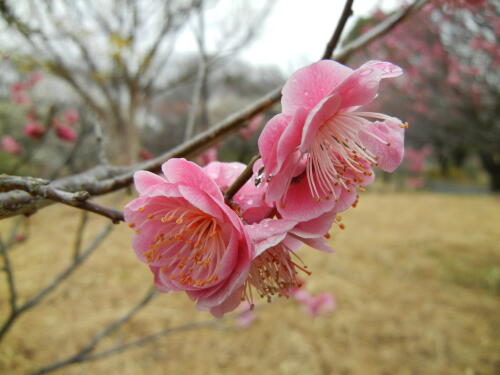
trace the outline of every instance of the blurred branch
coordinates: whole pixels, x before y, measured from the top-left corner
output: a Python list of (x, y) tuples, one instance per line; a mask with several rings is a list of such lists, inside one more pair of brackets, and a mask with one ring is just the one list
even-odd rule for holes
[(17, 306), (17, 291), (16, 287), (14, 274), (7, 247), (4, 243), (0, 237), (0, 255), (3, 261), (3, 270), (6, 275), (9, 297), (9, 304), (10, 310), (9, 315), (0, 328), (0, 342), (11, 325), (18, 311)]
[[(138, 170), (148, 170), (154, 172), (159, 171), (161, 166), (166, 160), (176, 157), (187, 157), (196, 155), (232, 132), (255, 115), (271, 107), (281, 99), (281, 88), (276, 88), (251, 105), (239, 112), (234, 114), (207, 130), (200, 133), (191, 139), (153, 159), (126, 167), (106, 166), (98, 166), (85, 172), (55, 181), (50, 184), (55, 188), (67, 192), (85, 191), (91, 196), (100, 195), (118, 190), (131, 184), (134, 172)], [(347, 60), (350, 55), (388, 32), (427, 2), (427, 0), (417, 0), (411, 5), (397, 12), (378, 24), (368, 32), (357, 38), (343, 48), (339, 52), (334, 54), (333, 59), (343, 62)], [(10, 192), (8, 193), (0, 193), (0, 219), (16, 215), (33, 213), (39, 209), (50, 204), (49, 200), (36, 199), (25, 192)]]
[(11, 310), (10, 314), (0, 328), (0, 342), (18, 317), (23, 313), (32, 308), (42, 301), (46, 295), (52, 291), (58, 286), (77, 269), (102, 242), (112, 230), (113, 226), (112, 224), (107, 224), (105, 228), (95, 237), (93, 241), (84, 251), (74, 258), (73, 262), (34, 296), (20, 306), (17, 306), (15, 285), (11, 267), (6, 249), (2, 242), (0, 242), (0, 249), (5, 265), (4, 269), (7, 274), (11, 298), (10, 297)]
[(199, 328), (213, 327), (217, 327), (221, 326), (220, 319), (213, 319), (204, 321), (190, 323), (171, 328), (167, 328), (158, 332), (125, 344), (116, 346), (112, 348), (93, 354), (87, 356), (85, 361), (92, 361), (108, 357), (112, 355), (118, 354), (126, 350), (142, 346), (160, 338), (174, 333), (186, 331)]
[(39, 375), (48, 373), (69, 365), (86, 361), (90, 354), (100, 342), (104, 338), (116, 330), (122, 325), (128, 321), (143, 308), (152, 301), (157, 294), (157, 292), (154, 288), (150, 288), (146, 294), (141, 300), (122, 316), (107, 326), (99, 332), (79, 351), (75, 354), (63, 360), (55, 362), (48, 366), (39, 369), (32, 373), (32, 375)]
[(332, 55), (340, 40), (343, 31), (348, 20), (353, 13), (352, 7), (354, 0), (346, 0), (343, 11), (339, 20), (336, 28), (329, 42), (328, 42), (322, 57), (324, 59), (329, 59)]
[(375, 40), (386, 34), (412, 14), (417, 11), (429, 1), (427, 0), (415, 0), (413, 3), (406, 7), (401, 9), (377, 24), (367, 32), (361, 35), (348, 44), (343, 48), (337, 54), (333, 56), (333, 59), (344, 63), (352, 54), (371, 43)]
[(205, 48), (205, 37), (204, 6), (203, 1), (201, 1), (197, 16), (198, 20), (198, 29), (196, 34), (196, 38), (198, 47), (199, 59), (196, 83), (193, 92), (190, 111), (189, 112), (184, 137), (184, 141), (189, 140), (195, 132), (196, 124), (200, 110), (204, 111), (206, 117), (206, 98), (203, 94), (206, 89), (208, 73), (208, 57)]
[(80, 220), (76, 235), (73, 252), (73, 260), (77, 259), (80, 253), (81, 249), (82, 241), (86, 226), (87, 226), (88, 220), (88, 212), (85, 211), (81, 213)]

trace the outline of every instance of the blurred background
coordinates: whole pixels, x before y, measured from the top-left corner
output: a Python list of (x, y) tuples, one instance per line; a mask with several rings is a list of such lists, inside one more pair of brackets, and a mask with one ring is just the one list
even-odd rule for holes
[[(20, 306), (29, 306), (9, 322), (9, 285), (4, 256), (0, 286), (0, 373), (28, 374), (63, 360), (59, 373), (160, 374), (175, 372), (194, 374), (500, 374), (500, 56), (500, 2), (496, 0), (431, 0), (385, 35), (349, 57), (347, 64), (354, 69), (370, 59), (393, 61), (404, 69), (405, 76), (382, 83), (378, 98), (366, 110), (390, 114), (408, 122), (404, 164), (393, 174), (378, 173), (378, 180), (361, 195), (358, 206), (344, 216), (345, 230), (332, 229), (331, 241), (337, 252), (330, 256), (306, 249), (300, 253), (312, 274), (306, 281), (306, 291), (317, 298), (317, 310), (298, 300), (259, 301), (255, 312), (241, 311), (215, 324), (207, 313), (199, 313), (185, 296), (174, 294), (143, 300), (151, 281), (150, 271), (136, 260), (130, 244), (131, 231), (122, 223), (111, 231), (105, 219), (56, 204), (28, 218), (20, 217), (0, 221), (1, 244), (14, 272)], [(342, 11), (344, 1), (148, 0), (0, 0), (0, 172), (54, 179), (78, 173), (104, 162), (123, 165), (155, 157), (209, 128), (282, 84), (293, 71), (319, 59)], [(257, 150), (257, 138), (266, 121), (281, 110), (278, 105), (252, 118), (240, 129), (194, 159), (202, 165), (212, 160), (247, 162)], [(339, 48), (363, 35), (411, 2), (356, 0)], [(122, 191), (100, 198), (102, 203), (120, 208), (134, 196), (132, 191)], [(97, 337), (99, 356), (76, 355)], [(101, 331), (137, 306), (116, 329)], [(136, 342), (158, 331), (161, 335)]]

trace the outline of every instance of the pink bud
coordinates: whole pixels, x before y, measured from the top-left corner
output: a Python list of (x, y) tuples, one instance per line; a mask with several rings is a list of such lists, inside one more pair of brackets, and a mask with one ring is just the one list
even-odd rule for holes
[(22, 146), (11, 136), (6, 135), (1, 138), (0, 143), (1, 149), (2, 149), (6, 152), (12, 155), (19, 156), (22, 152)]
[(57, 137), (62, 140), (68, 142), (74, 142), (77, 136), (76, 132), (71, 128), (67, 126), (61, 124), (56, 126), (55, 127)]
[(25, 125), (23, 132), (27, 137), (31, 139), (36, 140), (40, 139), (45, 133), (45, 129), (43, 126), (36, 122), (30, 122)]

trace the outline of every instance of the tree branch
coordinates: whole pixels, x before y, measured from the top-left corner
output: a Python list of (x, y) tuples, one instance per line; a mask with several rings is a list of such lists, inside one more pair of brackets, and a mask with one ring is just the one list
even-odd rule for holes
[(326, 47), (322, 57), (324, 59), (328, 59), (332, 56), (334, 51), (337, 46), (348, 19), (353, 14), (352, 7), (354, 0), (346, 0), (346, 2), (343, 11), (339, 20), (336, 28), (332, 36)]
[(230, 187), (226, 190), (224, 197), (226, 202), (230, 202), (234, 196), (239, 190), (250, 178), (253, 174), (253, 165), (260, 157), (259, 153), (258, 155), (254, 155), (246, 167)]
[(79, 351), (75, 354), (63, 360), (55, 362), (52, 364), (39, 369), (32, 373), (32, 375), (38, 375), (45, 374), (69, 365), (86, 361), (87, 356), (91, 353), (100, 342), (104, 338), (116, 330), (122, 325), (129, 320), (150, 302), (152, 301), (157, 294), (157, 292), (154, 288), (150, 288), (144, 297), (135, 305), (132, 308), (119, 318), (111, 323), (99, 332)]
[(69, 192), (58, 189), (50, 185), (50, 181), (31, 177), (25, 177), (5, 175), (0, 175), (0, 191), (21, 190), (27, 192), (33, 197), (47, 199), (95, 213), (110, 218), (114, 224), (124, 220), (122, 212), (117, 210), (99, 205), (89, 200), (90, 194), (85, 191)]
[[(9, 278), (12, 278), (9, 284), (11, 290), (11, 312), (7, 319), (0, 328), (0, 342), (18, 317), (25, 312), (35, 306), (43, 300), (45, 296), (51, 292), (73, 273), (98, 247), (111, 231), (113, 227), (113, 224), (108, 224), (94, 239), (92, 243), (81, 253), (77, 256), (69, 266), (59, 274), (33, 297), (29, 299), (20, 306), (17, 306), (17, 303), (13, 302), (12, 292), (13, 290), (16, 297), (15, 286), (12, 272), (5, 247), (0, 242), (0, 250), (6, 266), (5, 269)], [(7, 272), (10, 268), (10, 274)]]
[[(171, 150), (153, 159), (127, 167), (105, 166), (99, 166), (82, 173), (54, 181), (51, 185), (56, 188), (68, 192), (87, 191), (91, 196), (100, 195), (120, 189), (129, 185), (132, 181), (134, 172), (138, 170), (148, 170), (154, 172), (159, 171), (161, 166), (166, 160), (176, 157), (187, 157), (196, 155), (232, 132), (239, 126), (257, 114), (268, 109), (281, 99), (281, 88), (277, 88), (243, 110), (230, 116), (221, 122)], [(364, 34), (359, 37), (334, 54), (333, 59), (344, 62), (348, 59), (350, 55), (388, 32), (394, 27), (427, 2), (427, 0), (417, 0), (410, 6), (395, 13)], [(35, 199), (25, 192), (18, 192), (0, 193), (0, 219), (21, 214), (30, 214), (50, 204), (49, 200)]]

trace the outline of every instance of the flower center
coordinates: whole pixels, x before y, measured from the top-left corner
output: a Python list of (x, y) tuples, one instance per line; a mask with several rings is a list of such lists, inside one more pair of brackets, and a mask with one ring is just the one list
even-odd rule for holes
[(147, 220), (156, 221), (155, 225), (161, 225), (160, 229), (152, 239), (148, 250), (143, 255), (149, 263), (161, 263), (161, 272), (173, 281), (189, 287), (204, 287), (215, 283), (219, 280), (218, 273), (220, 266), (220, 262), (224, 254), (226, 246), (221, 226), (215, 218), (191, 206), (177, 206), (173, 207), (166, 207), (148, 215)]
[(269, 303), (273, 295), (289, 297), (291, 288), (300, 287), (303, 283), (297, 275), (299, 270), (309, 275), (310, 273), (305, 266), (301, 266), (292, 260), (293, 255), (302, 263), (301, 259), (291, 250), (285, 244), (281, 243), (265, 251), (253, 260), (245, 288), (244, 297), (249, 303), (253, 304), (252, 286), (262, 298), (266, 297)]
[[(379, 113), (363, 112), (338, 113), (325, 122), (319, 129), (315, 138), (306, 154), (307, 161), (306, 166), (306, 172), (311, 193), (315, 200), (337, 198), (334, 188), (339, 185), (351, 192), (352, 187), (363, 181), (363, 176), (372, 176), (371, 166), (377, 166), (378, 157), (372, 153), (360, 142), (358, 133), (364, 126), (371, 123), (365, 117), (395, 121), (394, 118)], [(370, 135), (383, 143), (390, 145), (384, 140), (371, 133)]]

